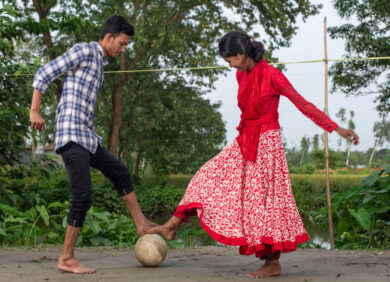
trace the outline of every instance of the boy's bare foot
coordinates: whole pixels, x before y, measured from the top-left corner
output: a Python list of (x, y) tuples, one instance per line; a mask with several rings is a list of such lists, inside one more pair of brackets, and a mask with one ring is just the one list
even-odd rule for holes
[(74, 258), (72, 258), (64, 259), (60, 257), (58, 261), (58, 262), (57, 266), (59, 270), (73, 273), (78, 274), (91, 274), (96, 272), (96, 269), (92, 268), (88, 268), (82, 265)]
[(275, 276), (277, 276), (281, 274), (281, 267), (278, 260), (276, 259), (269, 260), (267, 259), (263, 266), (262, 266), (251, 273), (246, 274), (247, 277), (260, 278)]
[(148, 220), (147, 219), (145, 224), (149, 227), (153, 227), (152, 228), (159, 226), (159, 225), (155, 223)]
[(143, 236), (143, 235), (147, 234), (156, 233), (152, 230), (160, 225), (157, 225), (157, 224), (145, 219), (145, 220), (142, 225), (140, 225), (136, 226), (136, 230), (139, 237)]

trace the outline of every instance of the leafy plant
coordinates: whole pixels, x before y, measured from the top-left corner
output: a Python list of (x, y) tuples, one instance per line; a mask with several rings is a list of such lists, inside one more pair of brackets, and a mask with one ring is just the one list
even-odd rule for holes
[[(0, 241), (3, 246), (21, 246), (34, 247), (51, 244), (62, 244), (67, 224), (66, 219), (69, 209), (69, 203), (53, 202), (47, 206), (43, 205), (39, 205), (24, 212), (22, 212), (6, 204), (0, 204)], [(76, 246), (132, 246), (136, 242), (137, 234), (132, 219), (124, 215), (120, 215), (108, 212), (96, 207), (92, 207), (87, 214), (84, 226), (76, 242)]]
[[(335, 245), (339, 248), (388, 248), (390, 244), (390, 208), (390, 163), (383, 170), (379, 170), (364, 178), (363, 183), (332, 197), (332, 212), (334, 216), (334, 223), (336, 227), (335, 238)], [(319, 209), (308, 213), (311, 221), (318, 226), (327, 229), (327, 208), (323, 207)]]
[(8, 204), (15, 207), (20, 210), (27, 210), (40, 204), (45, 204), (58, 201), (62, 202), (70, 199), (70, 195), (69, 182), (65, 170), (61, 167), (52, 159), (44, 156), (37, 160), (26, 163), (22, 163), (17, 166), (11, 167), (4, 167), (0, 169), (0, 203)]

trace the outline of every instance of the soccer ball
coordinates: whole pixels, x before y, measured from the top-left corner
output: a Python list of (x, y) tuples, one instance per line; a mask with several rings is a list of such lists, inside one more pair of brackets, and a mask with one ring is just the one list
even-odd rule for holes
[(156, 234), (147, 234), (140, 237), (137, 241), (135, 245), (135, 253), (136, 257), (140, 263), (146, 266), (150, 267), (157, 266), (163, 262), (167, 254), (167, 245), (163, 238)]

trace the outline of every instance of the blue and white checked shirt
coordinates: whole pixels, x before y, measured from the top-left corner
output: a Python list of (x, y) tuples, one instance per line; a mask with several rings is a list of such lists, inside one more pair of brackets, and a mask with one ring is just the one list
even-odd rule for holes
[(92, 153), (96, 152), (98, 144), (102, 145), (102, 138), (95, 133), (95, 127), (93, 124), (94, 116), (94, 109), (98, 92), (103, 82), (103, 67), (108, 63), (104, 56), (103, 48), (95, 41), (90, 43), (79, 43), (75, 45), (67, 52), (48, 63), (39, 69), (34, 78), (32, 86), (43, 94), (47, 89), (50, 82), (64, 74), (64, 79), (62, 95), (56, 110), (55, 143), (55, 151), (72, 141), (81, 145)]

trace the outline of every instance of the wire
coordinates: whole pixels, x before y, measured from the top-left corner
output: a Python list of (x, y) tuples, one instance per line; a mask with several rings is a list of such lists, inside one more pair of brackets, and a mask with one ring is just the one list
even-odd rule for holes
[[(152, 69), (130, 70), (105, 71), (104, 72), (105, 74), (122, 73), (131, 73), (152, 72), (156, 72), (179, 71), (203, 70), (214, 69), (224, 69), (229, 67), (227, 66), (207, 66), (203, 67), (196, 67), (172, 68)], [(385, 57), (378, 57), (356, 58), (332, 59), (327, 60), (329, 62), (352, 61), (376, 60), (390, 60), (390, 55)], [(295, 61), (293, 62), (282, 62), (268, 63), (271, 65), (300, 64), (311, 63), (321, 63), (327, 61), (323, 59), (321, 60)], [(5, 76), (32, 76), (35, 74), (28, 73), (24, 74), (20, 74), (14, 73), (16, 74), (2, 74)]]

